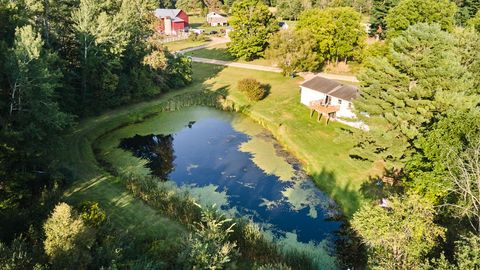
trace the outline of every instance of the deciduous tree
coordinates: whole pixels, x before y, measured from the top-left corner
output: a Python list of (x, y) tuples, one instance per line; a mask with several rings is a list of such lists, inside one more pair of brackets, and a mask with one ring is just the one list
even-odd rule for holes
[(434, 223), (435, 214), (435, 210), (432, 204), (418, 195), (412, 195), (404, 197), (394, 197), (389, 199), (386, 207), (368, 204), (363, 206), (359, 211), (355, 213), (352, 222), (352, 226), (357, 233), (362, 237), (370, 252), (369, 261), (370, 265), (378, 267), (380, 269), (413, 269), (418, 268), (422, 263), (423, 257), (436, 245), (438, 238), (444, 237), (444, 229)]
[(351, 59), (363, 44), (365, 33), (361, 23), (361, 14), (349, 7), (341, 7), (339, 8), (315, 9), (306, 10), (302, 13), (296, 27), (299, 30), (311, 32), (317, 44), (316, 51), (321, 57), (327, 60), (332, 60), (337, 61), (340, 59), (344, 60)]
[(316, 43), (311, 33), (306, 31), (282, 30), (271, 37), (269, 41), (269, 47), (266, 52), (266, 56), (274, 61), (282, 70), (284, 75), (293, 75), (298, 72), (303, 71), (314, 71), (318, 69), (323, 61), (323, 58), (315, 52), (316, 47)]
[(228, 51), (237, 57), (249, 60), (262, 56), (263, 52), (266, 48), (268, 39), (278, 28), (276, 20), (268, 8), (262, 1), (254, 0), (242, 0), (234, 3), (231, 13), (232, 13), (229, 23), (233, 29), (230, 33), (231, 42), (227, 43)]
[(410, 26), (419, 23), (438, 23), (441, 27), (442, 30), (452, 31), (454, 27), (454, 16), (456, 12), (456, 5), (448, 0), (401, 0), (396, 6), (389, 10), (385, 20), (387, 24), (388, 32), (388, 37), (392, 38), (398, 36), (401, 32), (405, 30)]

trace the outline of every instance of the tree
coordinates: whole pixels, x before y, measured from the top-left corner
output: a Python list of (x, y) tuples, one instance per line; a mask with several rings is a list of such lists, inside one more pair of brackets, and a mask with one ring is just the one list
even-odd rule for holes
[(339, 8), (315, 9), (306, 10), (302, 13), (296, 27), (299, 31), (307, 31), (312, 33), (317, 45), (316, 51), (322, 59), (330, 60), (334, 60), (338, 62), (339, 59), (347, 60), (352, 58), (362, 45), (364, 40), (365, 35), (364, 30), (361, 24), (361, 15), (350, 7), (341, 7)]
[(441, 258), (432, 260), (434, 263), (427, 262), (425, 266), (422, 267), (422, 269), (436, 270), (447, 270), (480, 269), (480, 236), (472, 234), (468, 234), (468, 235), (460, 237), (460, 240), (455, 242), (455, 247), (454, 262), (452, 263), (447, 260), (442, 253)]
[(227, 43), (228, 51), (237, 57), (249, 60), (262, 56), (263, 51), (267, 48), (267, 39), (277, 30), (278, 26), (274, 17), (263, 2), (256, 0), (242, 0), (234, 3), (231, 13), (232, 13), (229, 23), (233, 29), (230, 33), (231, 42)]
[(300, 0), (281, 0), (277, 1), (277, 11), (276, 16), (283, 19), (287, 19), (294, 20), (298, 19), (298, 18), (300, 14), (305, 8)]
[(476, 15), (469, 20), (468, 20), (467, 24), (478, 32), (480, 32), (480, 10), (479, 10)]
[(314, 71), (318, 69), (323, 61), (322, 57), (315, 52), (316, 47), (316, 43), (309, 31), (282, 30), (271, 37), (269, 41), (269, 47), (266, 52), (267, 58), (273, 59), (278, 66), (282, 69), (284, 75), (293, 75), (298, 72), (303, 71)]
[(379, 38), (385, 38), (385, 34), (387, 30), (387, 25), (385, 19), (390, 9), (396, 6), (400, 0), (373, 0), (372, 9), (372, 13), (370, 17), (370, 35), (378, 35)]
[(359, 142), (352, 154), (370, 160), (385, 160), (387, 169), (402, 168), (405, 162), (417, 151), (415, 141), (429, 130), (432, 126), (441, 116), (453, 111), (467, 111), (477, 105), (479, 97), (473, 88), (473, 82), (469, 72), (462, 64), (462, 60), (455, 48), (455, 40), (452, 35), (441, 30), (439, 25), (418, 24), (411, 27), (397, 38), (393, 39), (390, 45), (390, 57), (369, 59), (365, 70), (358, 76), (362, 82), (361, 91), (361, 96), (354, 101), (355, 109), (360, 120), (365, 122), (370, 128), (370, 132), (359, 132)]
[(421, 265), (423, 257), (436, 245), (438, 238), (444, 238), (444, 229), (434, 223), (435, 213), (434, 207), (426, 200), (416, 194), (404, 197), (393, 197), (389, 199), (387, 207), (368, 204), (363, 206), (359, 211), (355, 213), (352, 222), (352, 226), (357, 233), (362, 237), (370, 252), (369, 260), (372, 265), (379, 267), (379, 269), (413, 269), (417, 268)]
[(451, 191), (454, 186), (454, 181), (451, 181), (451, 168), (458, 165), (455, 158), (463, 155), (462, 153), (475, 146), (480, 135), (480, 112), (475, 108), (464, 111), (452, 111), (441, 117), (434, 123), (432, 127), (416, 140), (415, 145), (417, 149), (412, 158), (407, 162), (405, 172), (410, 180), (406, 183), (408, 187), (428, 199), (435, 204), (440, 204), (451, 201)]
[(388, 37), (392, 38), (398, 36), (401, 32), (405, 30), (410, 26), (419, 23), (437, 23), (440, 25), (442, 30), (452, 31), (454, 26), (454, 17), (456, 10), (456, 5), (448, 0), (401, 0), (398, 4), (390, 10), (385, 18), (387, 25), (388, 33)]
[(183, 254), (183, 258), (190, 269), (209, 269), (213, 270), (218, 269), (224, 269), (227, 264), (235, 257), (237, 252), (235, 248), (237, 243), (228, 242), (228, 237), (233, 231), (235, 224), (231, 224), (231, 219), (225, 219), (223, 215), (219, 215), (214, 206), (213, 207), (202, 210), (201, 222), (196, 223), (194, 230), (196, 234), (191, 234), (186, 241), (187, 246)]
[(175, 8), (181, 9), (187, 12), (189, 12), (201, 9), (204, 7), (204, 3), (202, 1), (198, 0), (178, 0), (175, 5), (177, 7)]
[(476, 15), (480, 9), (480, 0), (455, 0), (454, 2), (458, 5), (458, 10), (455, 17), (458, 24), (463, 25), (465, 25), (465, 23)]
[(88, 264), (91, 260), (90, 250), (95, 240), (95, 234), (93, 230), (85, 225), (83, 221), (73, 210), (67, 203), (61, 203), (56, 206), (51, 215), (44, 224), (45, 239), (44, 244), (45, 252), (49, 257), (52, 264), (55, 269), (85, 269)]
[(480, 236), (480, 142), (479, 137), (475, 137), (476, 142), (462, 153), (455, 153), (449, 157), (455, 160), (453, 165), (449, 167), (449, 176), (448, 178), (453, 184), (450, 190), (457, 201), (453, 204), (448, 204), (460, 217), (464, 217), (468, 219), (473, 230)]

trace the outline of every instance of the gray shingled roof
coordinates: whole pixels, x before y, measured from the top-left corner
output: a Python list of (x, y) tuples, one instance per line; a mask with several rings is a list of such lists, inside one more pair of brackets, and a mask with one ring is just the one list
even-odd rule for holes
[(332, 80), (320, 76), (316, 76), (309, 80), (308, 80), (301, 84), (301, 86), (307, 88), (311, 89), (315, 91), (321, 92), (340, 99), (350, 101), (359, 96), (358, 88), (354, 87), (354, 86), (342, 84), (336, 81)]
[(154, 13), (156, 17), (161, 18), (169, 17), (173, 19), (177, 17), (181, 10), (179, 9), (156, 9)]

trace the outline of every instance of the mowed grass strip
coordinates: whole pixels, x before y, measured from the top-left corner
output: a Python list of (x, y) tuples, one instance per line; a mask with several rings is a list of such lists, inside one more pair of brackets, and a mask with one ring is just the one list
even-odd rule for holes
[(169, 239), (175, 242), (185, 231), (183, 226), (165, 217), (129, 193), (119, 179), (111, 175), (97, 162), (92, 146), (97, 138), (118, 127), (142, 117), (158, 111), (157, 106), (170, 97), (191, 91), (198, 91), (202, 89), (202, 84), (212, 76), (216, 67), (212, 67), (204, 72), (196, 70), (193, 84), (181, 90), (169, 93), (153, 100), (125, 107), (105, 113), (100, 116), (82, 120), (65, 139), (68, 147), (58, 154), (64, 166), (72, 172), (75, 181), (65, 193), (64, 198), (68, 203), (76, 204), (86, 201), (97, 201), (107, 213), (110, 222), (116, 227), (132, 233), (139, 239), (144, 238)]

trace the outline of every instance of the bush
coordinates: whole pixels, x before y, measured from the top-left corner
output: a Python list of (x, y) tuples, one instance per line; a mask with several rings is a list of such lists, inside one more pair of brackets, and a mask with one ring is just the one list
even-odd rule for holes
[(242, 92), (247, 96), (249, 100), (256, 101), (263, 99), (266, 95), (267, 94), (266, 87), (256, 80), (251, 78), (245, 78), (247, 79), (243, 79), (238, 82), (238, 90)]

